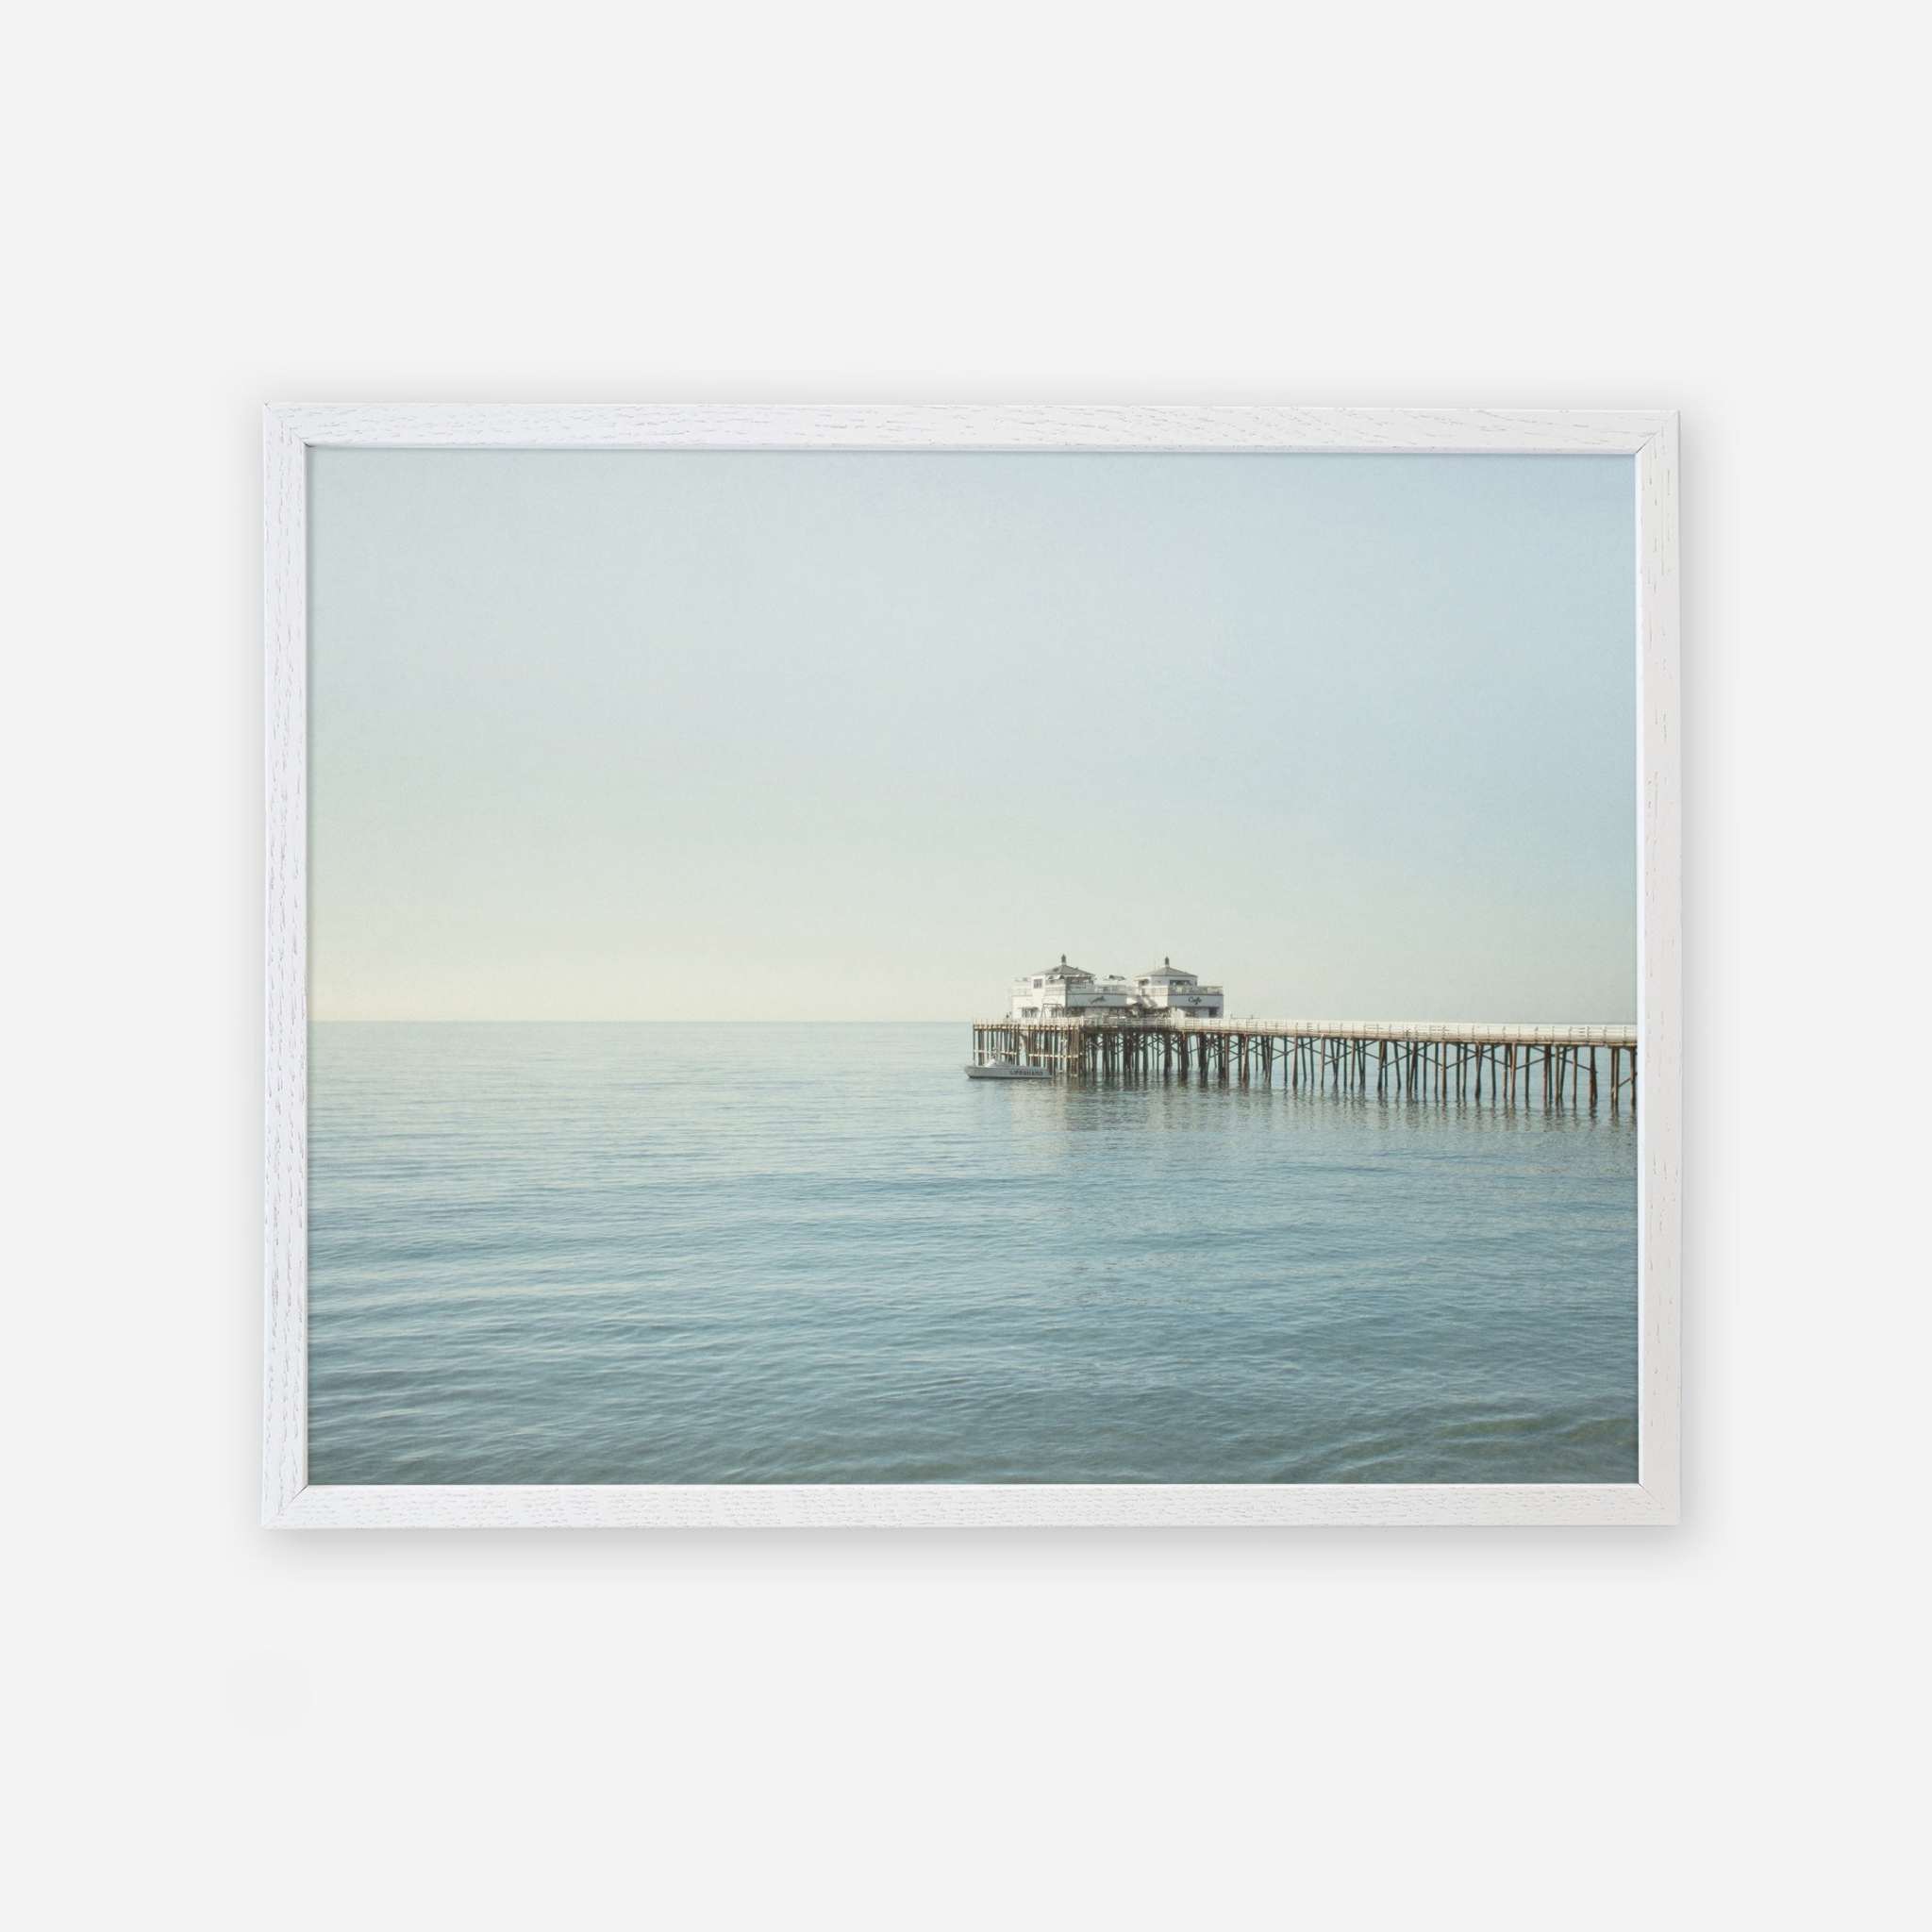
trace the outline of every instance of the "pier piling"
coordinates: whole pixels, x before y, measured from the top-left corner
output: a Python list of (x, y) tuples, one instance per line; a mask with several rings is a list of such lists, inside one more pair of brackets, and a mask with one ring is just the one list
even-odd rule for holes
[(1635, 1026), (1453, 1023), (1238, 1021), (1085, 1014), (1019, 1024), (1002, 1020), (975, 1020), (971, 1026), (974, 1060), (1009, 1060), (1040, 1066), (1069, 1081), (1146, 1081), (1154, 1077), (1204, 1084), (1363, 1096), (1374, 1093), (1405, 1101), (1515, 1108), (1531, 1105), (1530, 1073), (1540, 1069), (1539, 1096), (1542, 1110), (1600, 1108), (1600, 1052), (1609, 1111), (1638, 1101), (1637, 1036)]

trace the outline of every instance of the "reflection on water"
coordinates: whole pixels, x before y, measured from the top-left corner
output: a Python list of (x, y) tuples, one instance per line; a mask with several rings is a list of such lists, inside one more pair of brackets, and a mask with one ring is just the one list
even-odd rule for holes
[(1630, 1481), (1636, 1477), (1637, 1137), (1634, 1117), (1170, 1084), (1108, 1088), (964, 1080), (964, 1025), (317, 1025), (311, 1049), (311, 1479), (318, 1482)]

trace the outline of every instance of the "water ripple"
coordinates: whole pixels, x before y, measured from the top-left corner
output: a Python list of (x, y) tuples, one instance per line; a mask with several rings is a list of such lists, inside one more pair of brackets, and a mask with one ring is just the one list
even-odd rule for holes
[(1193, 1087), (1096, 1089), (965, 1082), (962, 1026), (316, 1026), (311, 1049), (310, 1476), (325, 1482), (1610, 1482), (1636, 1476), (1636, 1138), (1630, 1119)]

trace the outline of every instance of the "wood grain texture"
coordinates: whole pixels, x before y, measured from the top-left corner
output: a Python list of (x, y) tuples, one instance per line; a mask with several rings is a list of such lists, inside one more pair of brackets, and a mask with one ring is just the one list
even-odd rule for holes
[[(1679, 1488), (1682, 1009), (1681, 986), (1677, 420), (1674, 412), (1042, 406), (466, 406), (270, 407), (264, 418), (267, 857), (263, 1522), (288, 1527), (1522, 1525), (1670, 1524), (1678, 1520)], [(1627, 1485), (1139, 1485), (312, 1487), (307, 1483), (307, 451), (318, 445), (392, 448), (767, 449), (1631, 454), (1637, 462), (1641, 994), (1639, 1482)]]
[(309, 445), (372, 447), (774, 449), (1240, 452), (1635, 453), (1660, 431), (1666, 412), (1332, 408), (1224, 406), (862, 405), (540, 405), (278, 407), (273, 414), (290, 432)]
[(277, 1521), (292, 1527), (1144, 1527), (1653, 1524), (1670, 1520), (1656, 1498), (1639, 1484), (1622, 1485), (990, 1485), (309, 1487)]
[(1680, 1508), (1681, 1184), (1683, 1037), (1681, 937), (1681, 690), (1678, 555), (1678, 421), (1671, 411), (1638, 454), (1636, 467), (1639, 592), (1640, 1034), (1644, 1074), (1640, 1130), (1640, 1480), (1674, 1523)]
[(264, 583), (266, 848), (264, 1189), (266, 1207), (264, 1270), (264, 1435), (261, 1507), (269, 1521), (280, 1517), (307, 1484), (308, 1340), (307, 1037), (307, 447), (290, 426), (270, 410), (264, 417)]

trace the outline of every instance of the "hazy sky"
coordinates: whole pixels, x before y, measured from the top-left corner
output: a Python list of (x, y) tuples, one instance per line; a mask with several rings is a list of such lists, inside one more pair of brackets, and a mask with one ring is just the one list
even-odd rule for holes
[(320, 451), (312, 454), (311, 985), (314, 1018), (959, 1018), (1005, 1010), (1009, 979), (1064, 953), (1093, 971), (1140, 971), (1163, 957), (1226, 986), (1230, 1012), (1290, 1017), (1631, 1021), (1636, 998), (1634, 478), (1629, 458)]

